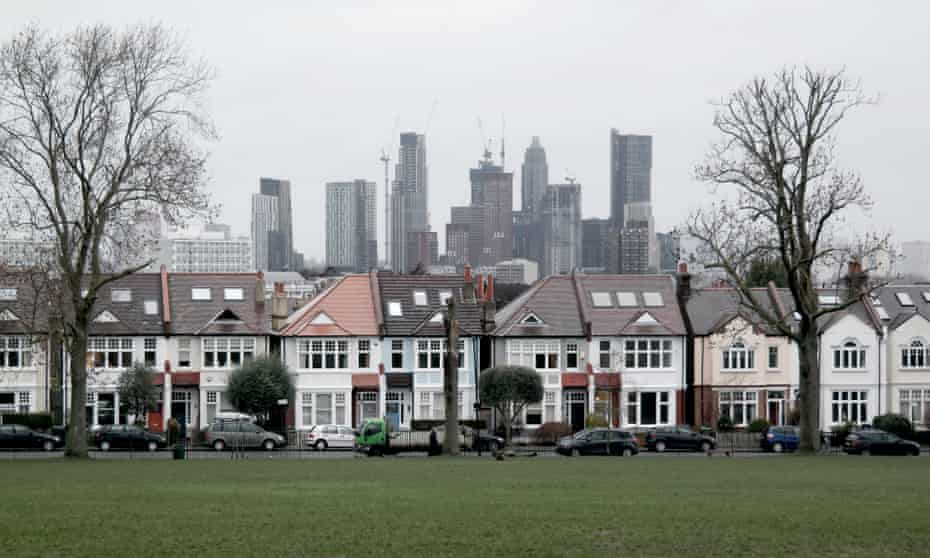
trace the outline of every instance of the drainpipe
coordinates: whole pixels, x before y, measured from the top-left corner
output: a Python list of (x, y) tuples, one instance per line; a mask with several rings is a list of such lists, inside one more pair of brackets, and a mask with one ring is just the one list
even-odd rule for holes
[(706, 336), (701, 338), (701, 398), (700, 396), (701, 401), (700, 408), (701, 424), (699, 427), (703, 426), (705, 422), (704, 408), (705, 388), (704, 372), (705, 356), (705, 348)]

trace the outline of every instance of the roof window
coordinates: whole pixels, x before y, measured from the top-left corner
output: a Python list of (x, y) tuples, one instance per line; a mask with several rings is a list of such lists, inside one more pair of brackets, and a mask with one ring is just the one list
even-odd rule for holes
[(5, 301), (17, 301), (17, 289), (9, 287), (7, 288), (0, 288), (0, 300)]
[(618, 292), (616, 293), (619, 306), (624, 307), (634, 307), (638, 306), (637, 298), (635, 292)]
[(243, 288), (224, 288), (224, 300), (229, 301), (240, 301), (244, 300), (244, 292)]
[(212, 297), (211, 288), (195, 287), (191, 289), (191, 299), (195, 301), (210, 301)]
[(156, 300), (145, 300), (144, 303), (144, 313), (147, 315), (156, 315), (158, 312), (158, 304)]
[(428, 304), (427, 295), (426, 291), (414, 291), (413, 294), (414, 304), (417, 306), (425, 306)]
[(839, 304), (840, 300), (839, 296), (835, 295), (818, 295), (818, 304), (822, 306), (835, 306)]
[(648, 307), (660, 307), (664, 306), (663, 299), (661, 293), (657, 292), (644, 292), (643, 295), (644, 305)]
[(131, 291), (130, 289), (111, 289), (111, 302), (118, 302), (122, 303), (127, 302), (131, 302), (132, 298)]
[(595, 307), (611, 307), (613, 306), (609, 292), (591, 292), (592, 302)]
[(878, 315), (881, 320), (890, 320), (890, 317), (887, 311), (884, 307), (876, 307), (876, 311)]
[(398, 317), (402, 316), (402, 304), (398, 301), (388, 301), (388, 312), (390, 316)]
[(909, 294), (905, 292), (899, 292), (894, 294), (898, 301), (901, 306), (914, 306), (914, 303)]
[(452, 291), (439, 291), (439, 300), (441, 305), (447, 305), (449, 300), (453, 298), (453, 294)]

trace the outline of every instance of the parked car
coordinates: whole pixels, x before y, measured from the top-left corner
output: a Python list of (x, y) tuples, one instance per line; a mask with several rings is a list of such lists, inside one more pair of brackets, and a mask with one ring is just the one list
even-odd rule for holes
[(112, 449), (134, 449), (154, 451), (167, 445), (167, 439), (162, 435), (149, 432), (136, 425), (105, 425), (94, 432), (94, 444), (102, 451), (108, 451)]
[(479, 432), (476, 434), (475, 430), (465, 425), (462, 429), (465, 438), (466, 444), (470, 441), (472, 450), (477, 451), (497, 451), (504, 448), (506, 442), (504, 438), (488, 432)]
[(308, 447), (312, 447), (317, 450), (326, 450), (331, 448), (338, 449), (349, 449), (354, 448), (356, 434), (354, 430), (346, 426), (334, 425), (313, 425), (305, 435), (305, 440)]
[(595, 428), (580, 431), (573, 436), (561, 438), (556, 448), (557, 453), (564, 455), (614, 455), (631, 456), (639, 454), (639, 444), (631, 433), (617, 429)]
[(799, 428), (795, 426), (772, 426), (765, 430), (762, 434), (760, 441), (760, 447), (765, 451), (771, 451), (777, 453), (781, 453), (787, 451), (796, 451), (799, 446)]
[(692, 431), (688, 426), (679, 425), (671, 427), (661, 427), (648, 432), (646, 439), (646, 446), (650, 451), (663, 452), (667, 450), (677, 450), (708, 451), (716, 447), (716, 440), (712, 436)]
[(861, 430), (848, 434), (842, 448), (847, 454), (870, 455), (906, 455), (919, 456), (921, 447), (915, 442), (903, 439), (891, 433), (872, 429), (874, 430)]
[(286, 445), (287, 441), (284, 437), (276, 433), (268, 431), (249, 420), (222, 420), (216, 421), (204, 430), (204, 444), (218, 451), (222, 451), (226, 448), (245, 449), (260, 448), (270, 451)]
[(62, 439), (56, 436), (35, 431), (25, 426), (10, 424), (0, 425), (0, 448), (9, 449), (42, 449), (46, 451), (51, 451), (62, 444)]

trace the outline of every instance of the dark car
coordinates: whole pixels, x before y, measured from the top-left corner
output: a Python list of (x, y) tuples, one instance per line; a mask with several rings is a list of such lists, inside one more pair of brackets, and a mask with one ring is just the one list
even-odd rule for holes
[(61, 444), (62, 439), (56, 436), (35, 431), (25, 426), (10, 424), (0, 425), (0, 448), (9, 449), (42, 449), (46, 451), (52, 451)]
[(505, 439), (501, 437), (488, 432), (477, 432), (472, 428), (464, 425), (461, 429), (466, 444), (471, 443), (471, 449), (475, 451), (497, 451), (505, 447)]
[(919, 456), (921, 447), (915, 442), (902, 439), (895, 435), (879, 430), (861, 430), (847, 435), (843, 448), (847, 454), (870, 455), (906, 455)]
[(680, 426), (658, 428), (649, 432), (646, 437), (646, 445), (650, 451), (663, 452), (667, 450), (677, 450), (708, 451), (716, 447), (716, 440), (711, 436), (692, 431), (688, 426)]
[(614, 429), (598, 428), (596, 429), (588, 429), (580, 431), (573, 436), (561, 438), (556, 448), (557, 453), (564, 455), (613, 455), (632, 456), (639, 453), (639, 446), (636, 440), (630, 432)]
[(132, 425), (107, 425), (102, 427), (94, 433), (94, 443), (101, 451), (108, 451), (112, 449), (133, 449), (155, 451), (159, 448), (167, 447), (167, 439), (162, 435), (149, 432), (138, 426)]
[(799, 446), (799, 431), (798, 427), (792, 426), (774, 426), (765, 430), (762, 434), (760, 441), (760, 447), (765, 451), (771, 451), (776, 453), (780, 453), (788, 451), (796, 451)]

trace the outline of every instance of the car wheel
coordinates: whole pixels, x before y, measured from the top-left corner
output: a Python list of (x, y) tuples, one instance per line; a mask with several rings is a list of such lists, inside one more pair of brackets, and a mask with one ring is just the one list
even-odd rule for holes
[(314, 446), (314, 449), (318, 451), (324, 451), (328, 449), (328, 445), (326, 441), (324, 440), (318, 440)]
[(624, 448), (622, 452), (622, 456), (627, 457), (631, 457), (633, 454), (632, 449), (628, 448)]
[(381, 452), (380, 448), (375, 447), (371, 447), (368, 452), (369, 457), (374, 457), (381, 456)]
[(920, 455), (920, 449), (913, 449), (911, 453), (911, 455), (916, 457)]
[(54, 450), (54, 444), (51, 440), (48, 440), (44, 441), (43, 446), (42, 446), (44, 450), (45, 451), (49, 452)]
[(870, 450), (868, 449), (863, 449), (860, 455), (865, 456), (870, 456), (871, 454)]
[(493, 441), (488, 444), (488, 451), (493, 452), (497, 452), (501, 449), (500, 445), (497, 441)]
[(268, 439), (263, 442), (262, 447), (267, 451), (273, 451), (275, 448), (275, 443), (272, 439)]
[(655, 445), (655, 450), (660, 453), (664, 452), (666, 449), (666, 445), (664, 441), (657, 441)]
[(783, 444), (779, 442), (776, 442), (773, 446), (772, 448), (775, 453), (782, 453), (784, 450)]
[(150, 452), (155, 452), (157, 449), (157, 442), (153, 441), (149, 441), (147, 444), (147, 450)]
[(579, 457), (580, 455), (580, 453), (578, 449), (572, 449), (571, 452), (571, 456), (575, 457)]
[(213, 444), (213, 448), (217, 451), (223, 451), (225, 447), (225, 444), (223, 440), (216, 440)]
[(701, 451), (705, 453), (709, 452), (712, 448), (710, 442), (704, 440), (701, 444)]
[(99, 446), (100, 450), (105, 452), (110, 450), (111, 446), (110, 442), (106, 441), (102, 441)]

